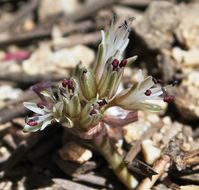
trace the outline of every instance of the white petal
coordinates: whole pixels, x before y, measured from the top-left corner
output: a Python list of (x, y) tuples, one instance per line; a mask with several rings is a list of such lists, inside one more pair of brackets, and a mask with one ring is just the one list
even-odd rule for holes
[(129, 39), (127, 39), (123, 44), (122, 42), (121, 46), (119, 46), (119, 49), (121, 53), (122, 54), (126, 48), (129, 42)]
[(140, 84), (144, 79), (144, 78), (141, 68), (138, 72), (137, 76), (137, 80)]
[(101, 31), (102, 41), (103, 46), (105, 47), (106, 42), (105, 41), (105, 33), (102, 29)]
[(46, 119), (52, 116), (52, 113), (51, 113), (41, 116), (37, 116), (40, 118), (36, 121), (39, 123), (44, 122), (42, 121), (48, 120)]
[(150, 89), (152, 93), (152, 95), (160, 92), (160, 91), (163, 92), (161, 87), (154, 87), (156, 88), (152, 88)]
[(42, 130), (46, 128), (50, 123), (51, 125), (51, 120), (48, 120), (44, 122), (43, 123), (40, 130)]
[(37, 106), (35, 103), (29, 102), (24, 102), (23, 105), (28, 109), (34, 112), (34, 113), (41, 114), (41, 115), (45, 114), (44, 110), (38, 107)]
[(140, 92), (141, 93), (145, 93), (145, 91), (151, 88), (154, 84), (154, 83), (151, 76), (150, 76), (146, 78), (141, 82), (138, 92), (139, 90)]
[(23, 131), (26, 132), (35, 132), (39, 130), (41, 126), (42, 125), (30, 126), (26, 124), (24, 127)]
[(156, 97), (162, 95), (163, 93), (163, 91), (157, 91), (156, 93), (152, 94), (151, 93), (151, 97), (155, 97), (156, 95)]

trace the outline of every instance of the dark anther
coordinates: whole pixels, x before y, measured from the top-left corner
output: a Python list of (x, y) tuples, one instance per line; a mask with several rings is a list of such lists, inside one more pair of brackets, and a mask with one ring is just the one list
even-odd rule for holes
[(68, 85), (69, 89), (71, 89), (74, 93), (74, 85), (73, 80), (68, 80)]
[(93, 108), (90, 112), (90, 116), (91, 115), (97, 114), (97, 111), (94, 109)]
[(97, 102), (99, 105), (101, 107), (107, 104), (107, 102), (104, 98), (103, 100), (100, 100)]
[(39, 124), (35, 121), (33, 121), (31, 120), (26, 123), (30, 126), (35, 126)]
[(127, 63), (127, 61), (128, 60), (124, 59), (120, 62), (119, 67), (122, 68), (120, 67), (125, 67)]
[(146, 90), (145, 94), (146, 96), (150, 96), (152, 93), (152, 91), (148, 89), (149, 90)]
[(169, 102), (173, 101), (175, 97), (172, 95), (166, 95), (165, 97), (164, 95), (163, 101), (165, 102)]
[(66, 79), (65, 78), (62, 82), (62, 86), (65, 87), (68, 85), (68, 80)]
[(119, 61), (116, 59), (114, 59), (112, 63), (113, 69), (114, 71), (118, 69)]
[(39, 102), (38, 104), (37, 102), (37, 107), (41, 108), (42, 110), (44, 107), (44, 106), (43, 102)]

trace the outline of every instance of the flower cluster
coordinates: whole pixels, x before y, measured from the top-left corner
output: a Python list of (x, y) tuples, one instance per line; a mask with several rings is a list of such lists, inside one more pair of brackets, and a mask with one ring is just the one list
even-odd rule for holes
[(28, 102), (24, 102), (24, 106), (36, 114), (32, 117), (28, 118), (23, 131), (33, 131), (42, 130), (47, 126), (53, 122), (59, 122), (64, 126), (70, 128), (75, 128), (81, 131), (89, 131), (102, 121), (107, 109), (111, 107), (116, 106), (129, 111), (145, 110), (154, 111), (160, 111), (161, 107), (153, 103), (156, 100), (162, 99), (165, 101), (169, 101), (173, 99), (173, 96), (167, 95), (166, 88), (164, 87), (150, 76), (145, 79), (139, 70), (137, 82), (133, 84), (130, 88), (118, 92), (118, 88), (121, 84), (124, 68), (132, 63), (136, 60), (136, 56), (125, 59), (123, 56), (126, 48), (129, 42), (129, 38), (130, 28), (126, 20), (122, 25), (118, 27), (113, 23), (111, 25), (109, 31), (106, 32), (102, 31), (102, 41), (99, 46), (97, 59), (92, 69), (86, 68), (79, 64), (75, 70), (73, 78), (69, 79), (65, 79), (55, 88), (46, 87), (40, 88), (37, 92), (43, 101), (37, 104)]

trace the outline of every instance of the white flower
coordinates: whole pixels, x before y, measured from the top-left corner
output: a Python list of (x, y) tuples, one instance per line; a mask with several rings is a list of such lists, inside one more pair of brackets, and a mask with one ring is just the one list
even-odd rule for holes
[(110, 28), (109, 31), (105, 33), (102, 29), (101, 33), (102, 37), (102, 41), (100, 45), (99, 44), (98, 55), (98, 59), (95, 66), (95, 71), (97, 83), (99, 81), (104, 71), (105, 66), (110, 57), (113, 57), (121, 61), (124, 51), (127, 46), (129, 42), (129, 38), (128, 38), (130, 30), (130, 29), (126, 21), (120, 26), (119, 27), (115, 26), (114, 22), (113, 20)]
[(151, 101), (158, 100), (162, 100), (162, 97), (159, 96), (163, 95), (163, 91), (161, 86), (155, 86), (155, 84), (152, 77), (150, 76), (144, 79), (141, 69), (138, 74), (138, 80), (136, 84), (135, 84), (131, 87), (123, 91), (117, 95), (113, 101), (119, 106), (120, 106), (124, 109), (131, 110), (143, 110), (156, 111), (160, 111), (161, 109), (161, 107), (155, 104), (151, 103)]
[(44, 129), (54, 120), (59, 120), (59, 114), (62, 112), (63, 108), (63, 104), (60, 102), (56, 103), (52, 109), (48, 109), (47, 107), (42, 104), (38, 104), (30, 102), (24, 102), (23, 105), (27, 108), (35, 113), (36, 115), (27, 119), (26, 124), (24, 127), (24, 131), (35, 132), (39, 130), (43, 130)]
[(43, 106), (42, 108), (37, 106), (37, 104), (30, 102), (23, 102), (24, 106), (38, 115), (31, 117), (29, 117), (24, 128), (24, 131), (29, 131), (34, 132), (40, 129), (41, 130), (43, 130), (46, 126), (50, 124), (52, 120), (51, 118), (52, 116), (51, 110), (50, 110)]

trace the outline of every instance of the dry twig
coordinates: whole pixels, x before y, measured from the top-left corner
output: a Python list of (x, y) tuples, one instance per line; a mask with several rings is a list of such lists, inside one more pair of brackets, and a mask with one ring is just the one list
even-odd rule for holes
[(170, 161), (171, 160), (169, 156), (167, 155), (163, 155), (161, 158), (154, 163), (153, 170), (158, 173), (157, 175), (153, 175), (150, 180), (150, 178), (145, 178), (141, 183), (137, 189), (138, 190), (149, 190), (158, 179), (164, 172), (167, 165)]

